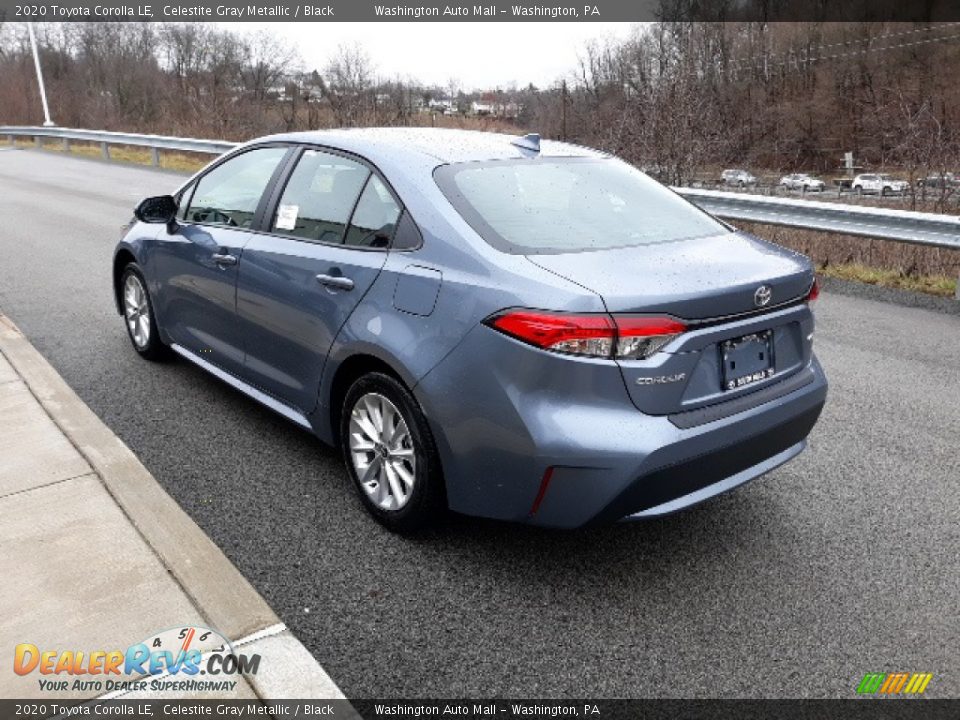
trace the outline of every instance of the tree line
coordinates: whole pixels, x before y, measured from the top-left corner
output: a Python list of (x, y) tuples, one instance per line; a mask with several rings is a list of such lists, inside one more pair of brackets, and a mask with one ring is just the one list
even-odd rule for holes
[[(627, 40), (597, 40), (580, 48), (578, 65), (549, 85), (482, 88), (500, 104), (518, 108), (510, 117), (471, 117), (468, 100), (480, 96), (451, 82), (434, 87), (374, 66), (361, 46), (340, 47), (324, 68), (307, 68), (295, 49), (267, 30), (245, 36), (210, 24), (48, 23), (35, 25), (53, 114), (59, 125), (239, 140), (271, 132), (340, 126), (432, 124), (523, 131), (604, 148), (650, 170), (669, 183), (682, 183), (725, 166), (742, 166), (779, 171), (837, 172), (845, 152), (852, 151), (858, 166), (872, 170), (897, 170), (912, 178), (959, 169), (960, 92), (952, 71), (960, 68), (960, 30), (947, 24), (915, 23), (743, 22), (703, 23), (664, 22), (636, 27)], [(0, 24), (0, 124), (37, 124), (41, 106), (28, 41), (23, 23)], [(436, 112), (431, 101), (443, 97), (455, 111)]]

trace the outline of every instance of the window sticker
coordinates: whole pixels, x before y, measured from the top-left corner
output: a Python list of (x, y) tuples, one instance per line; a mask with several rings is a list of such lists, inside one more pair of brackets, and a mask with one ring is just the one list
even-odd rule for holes
[(285, 230), (294, 230), (299, 212), (299, 206), (290, 204), (281, 204), (278, 209), (276, 222), (275, 225), (276, 229)]

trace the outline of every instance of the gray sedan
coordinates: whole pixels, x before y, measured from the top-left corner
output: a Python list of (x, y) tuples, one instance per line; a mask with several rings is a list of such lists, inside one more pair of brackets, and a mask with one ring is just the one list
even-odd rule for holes
[(348, 475), (367, 511), (389, 528), (403, 532), (431, 522), (444, 510), (565, 529), (677, 511), (744, 483), (799, 455), (825, 401), (827, 381), (812, 351), (816, 281), (807, 258), (734, 229), (708, 215), (631, 166), (600, 151), (527, 137), (447, 130), (381, 129), (284, 134), (251, 141), (217, 160), (170, 194), (144, 200), (116, 249), (112, 269), (116, 304), (135, 351), (149, 361), (178, 355), (342, 451)]

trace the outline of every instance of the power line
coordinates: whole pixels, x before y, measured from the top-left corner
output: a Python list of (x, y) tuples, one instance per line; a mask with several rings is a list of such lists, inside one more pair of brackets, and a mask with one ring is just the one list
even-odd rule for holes
[[(876, 36), (861, 38), (855, 38), (838, 42), (818, 45), (809, 50), (824, 50), (835, 47), (845, 46), (855, 43), (869, 43), (925, 32), (934, 32), (955, 26), (960, 25), (960, 22), (951, 22), (933, 26), (928, 26)], [(758, 60), (769, 60), (771, 55), (758, 55), (751, 58), (746, 58), (731, 61), (730, 64), (738, 65), (741, 64), (748, 64)], [(794, 51), (789, 51), (785, 53), (778, 53), (782, 55), (790, 54)]]
[(846, 52), (808, 57), (788, 53), (778, 56), (785, 59), (764, 59), (760, 62), (754, 62), (748, 65), (727, 66), (726, 70), (736, 72), (743, 70), (761, 69), (766, 74), (773, 70), (784, 67), (794, 66), (798, 69), (802, 65), (863, 55), (874, 52), (882, 52), (901, 49), (933, 43), (955, 40), (960, 38), (960, 34), (951, 35), (925, 39), (879, 47), (868, 47), (860, 48)]

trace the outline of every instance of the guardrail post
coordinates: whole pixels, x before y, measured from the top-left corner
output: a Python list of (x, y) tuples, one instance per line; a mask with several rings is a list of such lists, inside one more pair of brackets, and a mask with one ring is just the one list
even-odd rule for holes
[(152, 166), (156, 167), (160, 167), (160, 159), (159, 148), (155, 147), (150, 148), (151, 152), (151, 162)]
[(106, 142), (101, 142), (101, 151), (103, 159), (109, 161), (110, 159), (109, 144)]
[(64, 153), (70, 153), (70, 142), (69, 138), (65, 137), (62, 140), (62, 149)]
[(35, 136), (34, 138), (35, 146), (42, 149), (43, 145), (42, 138), (41, 136)]
[(958, 277), (956, 286), (955, 291), (955, 299), (959, 301), (960, 301), (960, 273), (958, 273)]

